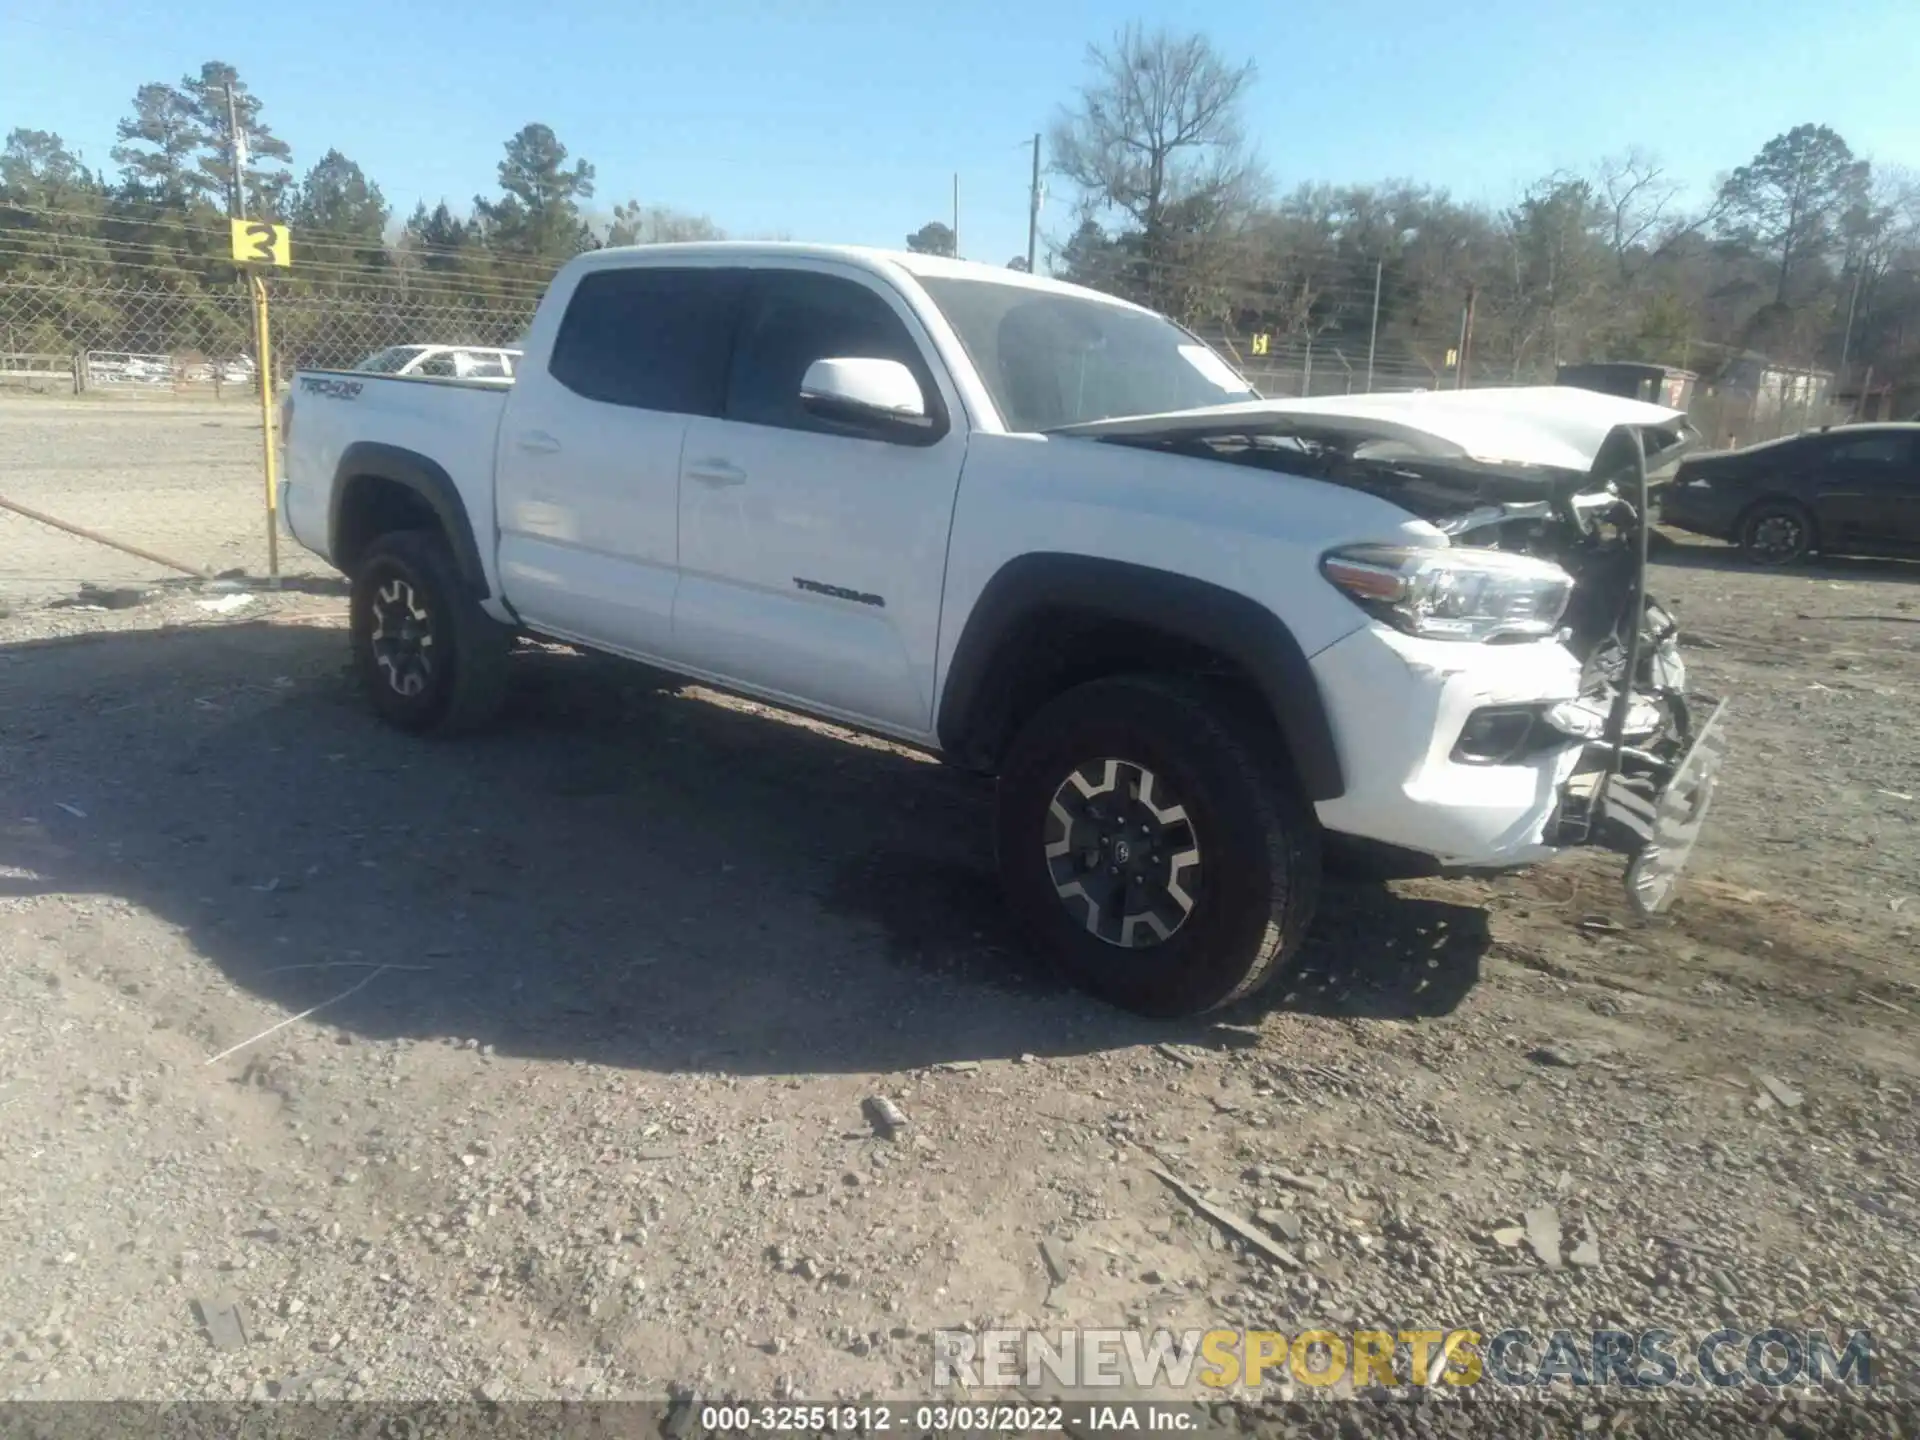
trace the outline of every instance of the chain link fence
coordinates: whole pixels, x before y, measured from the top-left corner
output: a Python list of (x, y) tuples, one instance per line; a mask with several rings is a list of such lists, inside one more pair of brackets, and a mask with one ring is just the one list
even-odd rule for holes
[[(209, 393), (253, 384), (249, 301), (242, 291), (176, 291), (157, 284), (107, 285), (0, 281), (0, 386), (85, 389), (115, 386)], [(521, 338), (538, 302), (537, 288), (516, 284), (495, 292), (397, 284), (314, 291), (272, 286), (271, 310), (276, 381), (301, 368), (347, 368), (389, 346), (416, 344), (507, 346)], [(1214, 333), (1204, 337), (1231, 357), (1256, 388), (1273, 397), (1453, 388), (1458, 376), (1443, 359), (1450, 347), (1436, 344), (1431, 360), (1414, 348), (1307, 342), (1279, 343), (1256, 351), (1251, 337)], [(1551, 371), (1513, 370), (1475, 360), (1468, 381), (1475, 386), (1552, 383)]]
[[(227, 392), (249, 394), (256, 383), (249, 298), (243, 291), (178, 291), (156, 284), (78, 284), (0, 281), (0, 386), (47, 391), (105, 389), (219, 396)], [(272, 361), (277, 385), (297, 369), (347, 368), (387, 346), (422, 343), (501, 346), (517, 341), (531, 319), (538, 295), (528, 292), (449, 291), (444, 288), (397, 284), (317, 291), (274, 286), (271, 298)]]
[[(1457, 371), (1445, 361), (1446, 349), (1436, 347), (1431, 360), (1411, 346), (1339, 342), (1269, 344), (1264, 351), (1255, 351), (1248, 338), (1207, 334), (1202, 336), (1230, 357), (1253, 386), (1270, 399), (1452, 389), (1461, 382)], [(1553, 383), (1552, 371), (1470, 361), (1466, 384), (1474, 388)]]
[[(171, 284), (163, 273), (117, 282), (44, 274), (0, 281), (0, 493), (16, 510), (0, 516), (0, 609), (13, 597), (70, 593), (73, 584), (144, 577), (146, 562), (78, 537), (89, 530), (125, 546), (148, 547), (208, 569), (262, 573), (265, 554), (262, 509), (262, 417), (249, 296), (242, 289)], [(297, 368), (350, 368), (383, 349), (399, 345), (514, 346), (529, 326), (542, 286), (532, 274), (497, 280), (412, 268), (370, 281), (329, 284), (297, 274), (270, 279), (273, 385), (277, 392)], [(1455, 388), (1458, 330), (1425, 341), (1402, 334), (1244, 335), (1217, 328), (1201, 332), (1268, 397), (1320, 396)], [(1710, 447), (1741, 444), (1847, 418), (1820, 390), (1791, 383), (1754, 391), (1702, 382), (1694, 391), (1693, 417)], [(1511, 365), (1470, 353), (1466, 383), (1477, 387), (1553, 383), (1552, 367)], [(70, 527), (66, 535), (30, 517), (36, 511)], [(303, 555), (282, 544), (282, 557), (303, 564)]]
[[(224, 397), (250, 395), (257, 387), (248, 296), (241, 290), (177, 290), (157, 282), (112, 284), (40, 280), (0, 282), (0, 389)], [(539, 285), (519, 278), (492, 286), (451, 286), (428, 273), (402, 272), (387, 283), (318, 288), (297, 281), (270, 281), (275, 387), (299, 368), (349, 368), (384, 348), (411, 344), (513, 346), (523, 335), (539, 299)], [(1425, 346), (1398, 337), (1373, 344), (1329, 337), (1318, 341), (1272, 337), (1260, 348), (1251, 337), (1213, 331), (1203, 336), (1229, 356), (1259, 391), (1275, 398), (1454, 388), (1460, 382), (1452, 334)], [(1753, 391), (1701, 383), (1690, 408), (1712, 445), (1743, 444), (1846, 419), (1846, 410), (1809, 391)], [(1554, 383), (1551, 364), (1506, 365), (1475, 355), (1470, 357), (1466, 384), (1483, 387)]]

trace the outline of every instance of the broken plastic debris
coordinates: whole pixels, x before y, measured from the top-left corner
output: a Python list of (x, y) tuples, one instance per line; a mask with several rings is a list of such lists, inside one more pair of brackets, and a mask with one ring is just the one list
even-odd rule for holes
[(1802, 1096), (1799, 1091), (1780, 1078), (1765, 1073), (1754, 1071), (1755, 1077), (1776, 1102), (1785, 1108), (1796, 1108), (1802, 1103)]
[(243, 1347), (248, 1339), (245, 1313), (239, 1301), (230, 1295), (223, 1295), (214, 1299), (197, 1299), (192, 1303), (199, 1322), (205, 1329), (214, 1349), (224, 1351)]
[(1557, 1212), (1552, 1206), (1542, 1206), (1527, 1210), (1523, 1216), (1526, 1242), (1543, 1264), (1550, 1270), (1559, 1270), (1562, 1264), (1560, 1223)]

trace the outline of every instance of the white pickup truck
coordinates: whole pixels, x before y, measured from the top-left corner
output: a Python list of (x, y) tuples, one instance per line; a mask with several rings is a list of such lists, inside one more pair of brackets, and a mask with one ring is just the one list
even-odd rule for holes
[(1048, 279), (933, 257), (818, 245), (702, 244), (599, 250), (567, 263), (541, 302), (511, 385), (323, 371), (297, 374), (283, 419), (288, 454), (281, 510), (295, 539), (352, 577), (351, 648), (377, 714), (410, 732), (457, 732), (494, 713), (520, 633), (572, 642), (901, 741), (997, 780), (997, 858), (1010, 906), (1039, 944), (1092, 992), (1145, 1014), (1187, 1015), (1232, 1001), (1285, 970), (1309, 922), (1324, 857), (1397, 875), (1522, 867), (1585, 844), (1630, 855), (1628, 893), (1647, 914), (1664, 906), (1711, 795), (1718, 727), (1689, 703), (1670, 618), (1645, 596), (1645, 479), (1695, 438), (1679, 411), (1565, 387), (1267, 402), (1194, 335), (1148, 310)]

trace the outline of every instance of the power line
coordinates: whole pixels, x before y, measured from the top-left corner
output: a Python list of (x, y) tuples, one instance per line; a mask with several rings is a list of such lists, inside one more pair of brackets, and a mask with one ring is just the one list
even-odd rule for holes
[[(481, 296), (495, 294), (503, 298), (536, 300), (545, 292), (545, 283), (482, 274), (454, 277), (432, 269), (392, 271), (306, 260), (294, 269), (293, 282), (308, 278), (338, 286), (357, 287), (372, 290), (426, 287)], [(113, 251), (123, 252), (117, 268), (137, 268), (123, 264), (128, 253), (150, 257), (143, 264), (148, 271), (179, 270), (202, 266), (227, 266), (232, 263), (225, 254), (184, 251), (163, 245), (111, 241), (89, 237), (65, 241), (67, 249), (99, 245), (110, 252), (95, 262), (80, 254), (49, 253), (43, 247), (47, 232), (0, 227), (0, 245), (17, 258), (51, 258), (75, 264), (117, 266)]]
[[(415, 253), (467, 258), (484, 257), (491, 263), (544, 272), (549, 277), (560, 261), (519, 255), (489, 247), (482, 239), (466, 245), (442, 246), (405, 238), (397, 247), (380, 237), (299, 227), (294, 231), (303, 248), (366, 250), (376, 248), (389, 251), (398, 248)], [(115, 209), (93, 212), (1, 202), (0, 211), (13, 211), (50, 217), (90, 221), (95, 224), (177, 228), (224, 240), (217, 226), (179, 211), (168, 210), (151, 218), (127, 214)], [(336, 245), (314, 244), (313, 237), (340, 242)]]

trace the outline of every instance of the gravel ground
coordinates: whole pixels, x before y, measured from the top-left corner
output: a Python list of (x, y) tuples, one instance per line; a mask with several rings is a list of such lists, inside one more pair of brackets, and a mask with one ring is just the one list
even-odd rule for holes
[[(558, 649), (530, 647), (499, 731), (454, 746), (407, 741), (372, 722), (347, 681), (340, 587), (320, 574), (215, 615), (193, 587), (163, 587), (127, 610), (74, 605), (78, 582), (144, 585), (154, 572), (1, 516), (0, 569), (14, 612), (0, 621), (0, 1213), (13, 1253), (0, 1281), (0, 1397), (492, 1399), (626, 1395), (911, 1396), (928, 1390), (933, 1328), (970, 1325), (1356, 1327), (1872, 1328), (1880, 1377), (1910, 1391), (1920, 1252), (1914, 920), (1920, 912), (1920, 589), (1913, 566), (1853, 564), (1757, 575), (1708, 546), (1664, 547), (1655, 588), (1678, 602), (1701, 685), (1734, 695), (1730, 773), (1673, 915), (1645, 929), (1627, 921), (1613, 865), (1581, 858), (1497, 882), (1424, 882), (1331, 891), (1297, 984), (1213, 1023), (1158, 1027), (1106, 1010), (1058, 984), (1006, 934), (989, 868), (986, 791), (899, 748)], [(0, 492), (217, 567), (260, 568), (247, 422), (230, 412), (20, 402), (0, 406)], [(1277, 1262), (1214, 1226), (1153, 1170), (1275, 1236)], [(886, 1096), (909, 1122), (888, 1138), (868, 1110)], [(240, 1303), (245, 1342), (222, 1348), (227, 1300)], [(1822, 1433), (1790, 1406), (1780, 1433)]]

